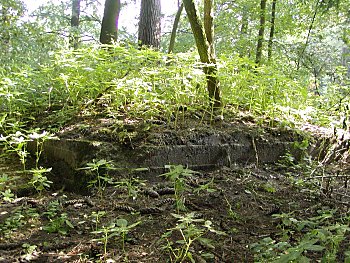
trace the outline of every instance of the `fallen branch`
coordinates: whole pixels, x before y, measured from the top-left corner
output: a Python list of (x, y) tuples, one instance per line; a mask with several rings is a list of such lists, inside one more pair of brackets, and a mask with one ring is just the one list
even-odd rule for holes
[(305, 178), (305, 180), (319, 179), (330, 178), (350, 178), (350, 175), (324, 175), (320, 176), (316, 176)]

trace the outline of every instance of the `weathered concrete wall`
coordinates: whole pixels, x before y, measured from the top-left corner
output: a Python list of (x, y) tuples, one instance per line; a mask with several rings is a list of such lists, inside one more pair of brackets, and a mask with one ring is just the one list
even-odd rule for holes
[[(288, 152), (293, 154), (298, 160), (303, 152), (293, 147), (294, 139), (303, 140), (299, 135), (294, 137), (289, 135), (253, 134), (239, 130), (228, 134), (227, 132), (191, 133), (186, 136), (177, 136), (176, 133), (157, 134), (157, 139), (150, 143), (144, 143), (133, 147), (122, 145), (116, 142), (102, 142), (74, 139), (64, 139), (45, 142), (43, 156), (45, 157), (46, 167), (53, 167), (54, 178), (50, 178), (57, 185), (64, 185), (68, 189), (81, 192), (85, 187), (88, 180), (83, 171), (77, 170), (93, 160), (105, 159), (112, 161), (122, 168), (145, 167), (150, 169), (150, 176), (162, 173), (165, 165), (170, 164), (183, 165), (195, 170), (212, 169), (217, 167), (230, 166), (237, 164), (246, 164), (251, 163), (260, 164), (277, 162), (284, 155)], [(30, 151), (35, 151), (35, 142), (29, 147)]]

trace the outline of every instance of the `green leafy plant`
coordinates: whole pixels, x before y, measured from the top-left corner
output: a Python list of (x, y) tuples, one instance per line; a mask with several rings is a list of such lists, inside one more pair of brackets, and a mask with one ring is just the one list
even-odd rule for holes
[(60, 215), (52, 218), (49, 218), (49, 222), (47, 225), (43, 226), (43, 230), (44, 230), (49, 233), (59, 233), (63, 235), (65, 235), (68, 233), (69, 229), (73, 229), (74, 227), (72, 223), (68, 220), (68, 215), (65, 213), (61, 213)]
[(132, 178), (128, 178), (122, 179), (116, 182), (113, 182), (114, 186), (118, 188), (126, 188), (129, 197), (132, 197), (132, 199), (136, 199), (139, 191), (141, 190), (141, 187), (145, 185), (145, 181), (138, 178), (130, 177)]
[(261, 185), (262, 189), (267, 192), (270, 193), (275, 193), (276, 191), (276, 190), (275, 186), (270, 183), (265, 183)]
[(27, 135), (19, 131), (15, 133), (7, 136), (0, 135), (0, 142), (5, 145), (5, 150), (11, 153), (11, 152), (15, 152), (18, 156), (22, 165), (24, 171), (26, 168), (26, 163), (29, 153), (27, 150), (27, 143), (31, 140), (29, 140)]
[(279, 165), (285, 167), (295, 167), (296, 163), (295, 157), (290, 153), (288, 151), (286, 154), (282, 156), (280, 160), (278, 162)]
[(111, 161), (108, 161), (104, 159), (98, 160), (93, 159), (93, 161), (86, 164), (86, 167), (80, 168), (77, 170), (86, 170), (90, 172), (94, 178), (88, 182), (88, 187), (96, 187), (98, 194), (102, 197), (103, 192), (107, 184), (111, 184), (112, 183), (112, 179), (106, 174), (103, 175), (101, 174), (102, 170), (114, 169)]
[(35, 141), (36, 146), (35, 157), (36, 169), (40, 168), (39, 167), (39, 163), (41, 156), (43, 152), (43, 148), (45, 141), (50, 140), (58, 140), (59, 138), (48, 132), (46, 131), (41, 132), (43, 133), (38, 133), (36, 130), (28, 135), (28, 138), (34, 141)]
[(192, 191), (196, 194), (200, 194), (198, 193), (203, 192), (212, 193), (216, 191), (216, 190), (217, 189), (213, 188), (214, 180), (214, 176), (208, 183), (200, 185)]
[(5, 145), (7, 152), (14, 152), (18, 155), (23, 166), (23, 170), (27, 169), (26, 168), (26, 163), (29, 153), (27, 150), (27, 144), (31, 141), (35, 141), (36, 145), (35, 157), (36, 168), (38, 168), (39, 163), (43, 150), (43, 145), (46, 140), (57, 140), (58, 138), (45, 130), (41, 133), (37, 133), (37, 131), (29, 132), (24, 133), (18, 130), (16, 133), (6, 136), (0, 135), (0, 141)]
[(49, 178), (43, 174), (51, 172), (52, 168), (48, 168), (38, 167), (40, 168), (28, 170), (30, 171), (29, 172), (33, 174), (33, 175), (29, 183), (30, 184), (40, 193), (47, 188), (51, 187), (50, 186), (53, 182), (47, 179)]
[(69, 230), (74, 228), (73, 224), (69, 221), (67, 213), (61, 213), (61, 207), (58, 201), (54, 201), (49, 203), (47, 211), (42, 214), (45, 215), (49, 221), (44, 227), (43, 225), (43, 230), (44, 230), (49, 233), (59, 233), (63, 235), (67, 234)]
[(303, 254), (310, 251), (316, 252), (324, 250), (324, 246), (317, 245), (318, 239), (310, 240), (302, 240), (299, 244), (295, 246), (291, 246), (288, 242), (280, 242), (276, 243), (276, 241), (268, 237), (269, 238), (265, 238), (259, 242), (251, 245), (253, 252), (257, 254), (256, 258), (261, 262), (272, 262), (276, 263), (289, 262), (310, 262), (310, 259)]
[(24, 251), (24, 255), (21, 255), (21, 258), (25, 260), (30, 261), (34, 259), (35, 257), (36, 256), (32, 254), (38, 253), (37, 248), (39, 247), (36, 245), (31, 245), (27, 243), (24, 243), (22, 246), (22, 247)]
[(349, 263), (350, 261), (350, 250), (346, 251), (345, 250), (344, 256), (345, 254), (345, 260), (344, 261), (345, 263)]
[(291, 247), (291, 245), (287, 242), (277, 242), (270, 237), (267, 237), (257, 242), (250, 245), (250, 249), (252, 250), (255, 255), (255, 258), (257, 262), (268, 262), (279, 255), (281, 253)]
[(336, 262), (337, 260), (337, 255), (339, 251), (340, 245), (346, 238), (347, 233), (350, 231), (350, 227), (347, 225), (336, 223), (336, 224), (316, 229), (310, 232), (309, 236), (318, 240), (325, 248), (325, 253), (321, 259), (325, 262)]
[(20, 179), (20, 176), (13, 176), (15, 175), (8, 176), (8, 174), (3, 173), (0, 177), (0, 191), (5, 190), (7, 188), (9, 188), (15, 184), (16, 180)]
[(97, 212), (93, 211), (90, 216), (92, 220), (92, 221), (94, 224), (94, 230), (97, 231), (99, 225), (101, 221), (100, 221), (102, 217), (103, 217), (107, 214), (106, 213), (105, 211), (99, 211)]
[(10, 238), (13, 233), (26, 225), (32, 224), (39, 218), (39, 214), (37, 213), (36, 209), (28, 207), (19, 207), (12, 211), (11, 213), (4, 221), (0, 223), (0, 235), (5, 237), (6, 238)]
[[(41, 155), (42, 155), (44, 142), (48, 140), (58, 139), (57, 137), (48, 132), (44, 131), (41, 133), (37, 133), (37, 130), (27, 134), (18, 131), (14, 134), (11, 134), (5, 137), (1, 134), (0, 140), (5, 146), (5, 150), (9, 152), (16, 152), (19, 157), (21, 162), (23, 166), (23, 170), (33, 175), (29, 183), (31, 185), (40, 193), (45, 189), (50, 187), (51, 181), (43, 174), (50, 172), (51, 168), (44, 169), (46, 168), (39, 167), (39, 163)], [(29, 152), (27, 150), (27, 144), (31, 141), (35, 141), (36, 146), (35, 155), (35, 168), (26, 171), (26, 163), (29, 156)]]
[[(309, 252), (322, 253), (322, 262), (336, 262), (341, 242), (345, 239), (347, 233), (350, 229), (348, 225), (336, 223), (331, 225), (329, 222), (334, 216), (334, 211), (319, 211), (320, 215), (304, 220), (298, 220), (288, 214), (273, 215), (281, 221), (280, 228), (283, 229), (281, 242), (277, 242), (270, 238), (266, 238), (258, 242), (251, 245), (251, 248), (255, 254), (256, 258), (263, 262), (273, 262), (277, 263), (290, 262), (310, 262)], [(292, 245), (290, 236), (299, 236), (299, 240)]]
[[(191, 262), (195, 262), (192, 254), (190, 250), (193, 246), (194, 242), (198, 242), (202, 245), (210, 249), (214, 249), (213, 241), (210, 239), (203, 236), (210, 232), (221, 235), (225, 235), (224, 232), (213, 229), (211, 221), (197, 218), (194, 212), (182, 216), (178, 214), (172, 214), (178, 221), (177, 225), (162, 235), (161, 240), (162, 241), (166, 240), (166, 244), (161, 248), (168, 251), (170, 258), (171, 262), (178, 262), (176, 263), (185, 262), (188, 260)], [(170, 239), (175, 232), (179, 232), (181, 239), (177, 240), (174, 242)], [(206, 253), (204, 256), (209, 257), (213, 256), (209, 253)]]
[(21, 209), (17, 209), (14, 213), (7, 218), (5, 219), (4, 223), (0, 224), (0, 233), (6, 237), (7, 237), (11, 236), (12, 232), (17, 230), (25, 224), (25, 216), (22, 210)]
[(3, 197), (3, 200), (7, 202), (11, 202), (14, 198), (14, 194), (12, 193), (11, 189), (7, 189), (7, 190), (1, 192), (0, 190), (0, 192)]
[(198, 173), (194, 171), (183, 167), (182, 165), (167, 165), (164, 167), (170, 171), (159, 176), (163, 176), (169, 180), (173, 183), (174, 190), (175, 192), (174, 197), (175, 195), (176, 208), (178, 212), (180, 211), (184, 211), (186, 210), (184, 193), (187, 187), (186, 183), (186, 179)]
[(284, 251), (284, 253), (276, 258), (274, 261), (275, 263), (290, 262), (310, 262), (310, 259), (306, 256), (303, 254), (310, 251), (313, 252), (319, 252), (325, 249), (325, 247), (317, 244), (319, 241), (318, 239), (314, 239), (310, 240), (306, 239), (302, 239), (296, 246), (293, 246)]
[(228, 217), (232, 219), (232, 220), (236, 220), (240, 218), (238, 213), (234, 211), (231, 204), (227, 198), (225, 194), (224, 196), (228, 209), (227, 207), (227, 211)]
[(107, 253), (107, 246), (110, 239), (120, 238), (123, 253), (125, 254), (125, 242), (129, 231), (136, 227), (141, 222), (137, 222), (129, 225), (128, 221), (124, 219), (120, 218), (122, 219), (118, 219), (114, 222), (107, 226), (102, 226), (102, 228), (98, 230), (92, 232), (92, 234), (101, 235), (101, 237), (92, 240), (95, 241), (101, 241), (104, 245), (104, 255), (108, 254)]

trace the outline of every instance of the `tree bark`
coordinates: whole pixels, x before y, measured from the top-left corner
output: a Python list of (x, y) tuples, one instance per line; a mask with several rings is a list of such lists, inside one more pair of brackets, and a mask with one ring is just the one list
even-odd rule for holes
[(209, 45), (210, 51), (210, 56), (212, 60), (215, 60), (215, 56), (214, 39), (214, 35), (213, 16), (213, 1), (215, 0), (204, 0), (204, 26), (206, 37), (207, 40)]
[(1, 34), (1, 43), (4, 47), (8, 48), (8, 46), (10, 42), (10, 35), (9, 31), (10, 25), (10, 21), (8, 13), (8, 7), (6, 7), (3, 5), (1, 9), (1, 15), (2, 29), (3, 27)]
[(114, 41), (117, 41), (118, 33), (118, 24), (121, 5), (120, 0), (107, 0), (105, 1), (104, 14), (101, 27), (100, 38), (100, 42), (103, 44), (110, 44)]
[[(221, 106), (221, 99), (220, 92), (219, 81), (217, 77), (217, 67), (215, 57), (213, 56), (215, 52), (211, 52), (211, 48), (205, 30), (201, 21), (198, 14), (197, 9), (195, 5), (194, 0), (183, 0), (185, 8), (191, 27), (195, 40), (201, 62), (205, 64), (204, 69), (206, 76), (207, 84), (207, 88), (209, 95), (210, 105), (213, 110), (219, 109)], [(204, 23), (208, 26), (211, 25), (211, 29), (207, 28), (207, 30), (212, 32), (212, 15), (210, 18), (206, 17), (205, 19), (210, 19)], [(207, 8), (212, 7), (212, 3), (206, 3)], [(209, 39), (214, 36), (209, 31)], [(206, 14), (211, 13), (213, 12), (206, 10)], [(212, 2), (212, 0), (204, 0), (208, 1)]]
[(138, 41), (140, 47), (144, 46), (152, 47), (156, 49), (160, 49), (161, 27), (161, 4), (160, 0), (142, 0), (141, 2), (140, 19), (139, 24)]
[(79, 44), (79, 34), (78, 29), (79, 31), (80, 17), (80, 4), (81, 0), (72, 0), (72, 9), (71, 22), (71, 26), (70, 45), (75, 49), (77, 49)]
[[(245, 10), (244, 9), (242, 16), (241, 22), (240, 35), (240, 42), (242, 42), (246, 37), (247, 39), (248, 27), (248, 12)], [(243, 58), (245, 54), (246, 47), (242, 47), (240, 44), (239, 57)]]
[(269, 37), (268, 46), (268, 61), (270, 61), (272, 57), (272, 50), (274, 34), (275, 30), (275, 26), (276, 10), (276, 4), (277, 0), (273, 0), (272, 4), (271, 13), (271, 24)]
[(261, 0), (260, 7), (260, 23), (258, 35), (257, 49), (256, 54), (256, 61), (255, 59), (256, 64), (260, 64), (262, 59), (262, 55), (264, 38), (265, 23), (266, 17), (265, 18), (266, 10), (266, 4), (267, 0)]
[(181, 3), (176, 14), (173, 25), (170, 41), (168, 50), (168, 54), (173, 53), (174, 47), (175, 45), (175, 41), (177, 30), (179, 23), (182, 11), (184, 6), (183, 3)]

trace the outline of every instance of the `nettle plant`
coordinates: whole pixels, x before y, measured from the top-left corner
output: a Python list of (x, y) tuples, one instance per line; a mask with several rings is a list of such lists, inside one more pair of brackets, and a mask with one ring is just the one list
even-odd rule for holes
[(169, 172), (159, 175), (164, 177), (173, 183), (174, 191), (175, 191), (174, 195), (175, 199), (177, 212), (182, 211), (186, 211), (185, 202), (185, 198), (184, 194), (186, 190), (190, 190), (186, 182), (188, 178), (193, 176), (199, 172), (197, 172), (192, 170), (184, 167), (181, 165), (165, 165), (165, 168), (169, 169)]
[(262, 120), (262, 121), (269, 120), (269, 125), (283, 125), (294, 126), (294, 123), (298, 123), (311, 120), (311, 115), (315, 110), (310, 103), (313, 98), (309, 98), (307, 87), (301, 76), (299, 81), (283, 73), (280, 68), (275, 68), (274, 65), (263, 65), (257, 68), (253, 62), (247, 58), (241, 58), (237, 56), (229, 57), (222, 56), (220, 60), (220, 67), (219, 74), (222, 85), (223, 99), (237, 111), (245, 111)]
[(73, 106), (78, 108), (95, 105), (103, 101), (107, 113), (115, 117), (121, 112), (132, 117), (150, 118), (164, 116), (168, 119), (174, 118), (173, 113), (181, 106), (186, 105), (188, 109), (196, 109), (208, 101), (205, 86), (198, 88), (198, 85), (204, 83), (205, 79), (200, 64), (196, 65), (194, 53), (174, 55), (169, 65), (164, 54), (149, 49), (140, 50), (130, 47), (126, 48), (118, 45), (114, 45), (104, 49), (97, 45), (74, 51), (67, 50), (56, 53), (54, 58), (55, 64), (46, 66), (42, 71), (42, 75), (48, 75), (50, 91), (50, 105), (63, 104), (63, 110)]
[[(350, 250), (341, 251), (340, 246), (345, 239), (350, 230), (349, 225), (349, 217), (345, 217), (338, 222), (334, 222), (335, 211), (329, 210), (324, 211), (319, 211), (319, 215), (305, 220), (298, 220), (291, 214), (277, 214), (272, 216), (280, 220), (281, 238), (279, 242), (269, 237), (263, 239), (258, 242), (251, 245), (251, 248), (255, 254), (255, 258), (260, 262), (274, 262), (278, 263), (287, 262), (311, 262), (315, 257), (320, 258), (322, 262), (338, 262), (338, 257), (342, 252), (346, 260), (350, 260)], [(298, 236), (296, 242), (290, 241)]]
[(4, 151), (8, 153), (16, 153), (16, 154), (19, 158), (24, 170), (26, 169), (26, 164), (29, 153), (27, 150), (27, 144), (30, 140), (28, 137), (28, 135), (23, 133), (19, 131), (15, 133), (7, 136), (0, 135), (0, 141), (4, 147)]
[(98, 235), (99, 237), (92, 240), (95, 241), (102, 242), (104, 247), (104, 256), (108, 255), (107, 254), (107, 247), (108, 243), (112, 240), (120, 240), (122, 248), (123, 254), (125, 255), (125, 259), (127, 260), (125, 247), (125, 243), (127, 239), (127, 234), (138, 225), (141, 223), (140, 221), (130, 224), (129, 223), (126, 219), (120, 218), (106, 226), (102, 226), (102, 227), (92, 232), (92, 234)]
[(130, 177), (121, 179), (113, 183), (115, 188), (123, 188), (127, 190), (128, 197), (134, 200), (137, 198), (139, 192), (141, 192), (143, 186), (145, 186), (145, 180), (142, 180), (136, 177), (131, 177), (133, 176)]
[[(177, 124), (185, 119), (185, 112), (201, 120), (206, 115), (210, 114), (208, 107), (208, 97), (202, 65), (196, 56), (196, 52), (181, 53), (169, 55), (149, 49), (139, 50), (130, 46), (112, 45), (102, 49), (100, 45), (92, 45), (76, 50), (59, 50), (51, 54), (50, 63), (44, 63), (34, 69), (29, 66), (3, 73), (0, 77), (0, 104), (4, 112), (9, 112), (7, 118), (13, 117), (18, 120), (18, 116), (37, 116), (44, 112), (50, 115), (52, 129), (58, 129), (78, 112), (85, 114), (100, 114), (102, 109), (104, 114), (116, 118), (121, 115), (146, 119), (159, 118)], [(303, 121), (316, 122), (321, 119), (320, 123), (335, 121), (325, 112), (321, 115), (319, 109), (325, 103), (319, 103), (320, 99), (309, 95), (307, 76), (302, 76), (297, 72), (292, 72), (288, 69), (281, 70), (280, 65), (266, 65), (256, 68), (254, 63), (248, 59), (223, 55), (218, 60), (218, 75), (221, 83), (223, 103), (227, 110), (244, 110), (254, 115), (270, 119), (270, 124), (283, 123), (290, 125)]]
[(97, 191), (98, 195), (102, 198), (103, 193), (107, 185), (112, 183), (113, 181), (106, 171), (113, 169), (114, 169), (113, 163), (104, 159), (96, 160), (95, 158), (92, 162), (88, 162), (85, 167), (79, 168), (76, 170), (86, 170), (88, 176), (92, 177), (91, 179), (88, 183), (88, 187), (91, 188), (95, 188)]
[(13, 237), (13, 233), (16, 231), (20, 231), (22, 227), (23, 227), (35, 224), (39, 222), (39, 218), (40, 216), (35, 208), (27, 207), (22, 206), (24, 207), (19, 207), (13, 210), (7, 218), (0, 223), (0, 237), (4, 237), (10, 239)]
[[(226, 233), (221, 231), (215, 230), (212, 226), (212, 222), (209, 220), (205, 220), (201, 218), (197, 218), (195, 213), (193, 212), (185, 215), (175, 214), (171, 214), (176, 218), (178, 222), (175, 227), (172, 228), (162, 235), (160, 242), (166, 243), (161, 247), (168, 252), (171, 262), (188, 262), (188, 260), (191, 262), (195, 262), (192, 251), (195, 243), (199, 244), (208, 249), (215, 249), (215, 246), (213, 244), (213, 240), (205, 236), (209, 233), (212, 233), (220, 235), (226, 235)], [(214, 254), (207, 252), (199, 252), (203, 258), (210, 259), (214, 259)], [(173, 241), (175, 236), (179, 236), (176, 234), (180, 234), (179, 239)]]
[(62, 208), (58, 201), (53, 201), (48, 204), (48, 206), (47, 211), (42, 214), (48, 219), (48, 223), (47, 224), (43, 226), (43, 230), (49, 233), (59, 233), (63, 235), (66, 235), (69, 231), (70, 230), (74, 228), (73, 224), (72, 224), (68, 218), (68, 217), (67, 213), (62, 213)]
[[(45, 189), (50, 187), (51, 182), (45, 174), (50, 172), (52, 168), (44, 168), (38, 165), (40, 161), (43, 151), (43, 146), (46, 140), (57, 140), (58, 138), (52, 134), (46, 131), (40, 133), (36, 130), (33, 131), (25, 132), (18, 131), (12, 134), (6, 136), (0, 135), (0, 142), (3, 146), (4, 152), (9, 154), (14, 153), (18, 156), (23, 167), (23, 171), (32, 175), (29, 184), (31, 185), (40, 193)], [(28, 142), (34, 142), (35, 146), (34, 152), (35, 156), (35, 167), (28, 170), (26, 165), (28, 160), (30, 156), (28, 149)]]

